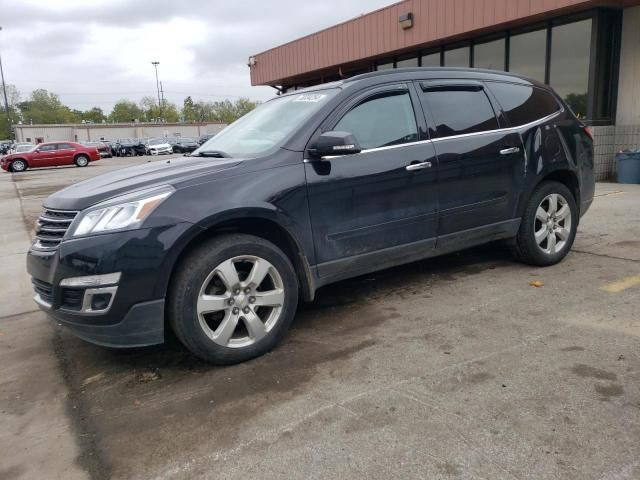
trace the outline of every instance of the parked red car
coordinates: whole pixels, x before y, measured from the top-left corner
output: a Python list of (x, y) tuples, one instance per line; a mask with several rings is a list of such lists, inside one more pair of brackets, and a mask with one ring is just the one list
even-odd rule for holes
[(101, 156), (96, 147), (88, 146), (84, 146), (78, 143), (70, 142), (49, 142), (39, 144), (32, 149), (26, 152), (15, 153), (4, 156), (0, 162), (0, 166), (4, 171), (19, 172), (31, 168), (71, 165), (75, 165), (79, 167), (85, 167), (92, 161), (100, 160)]

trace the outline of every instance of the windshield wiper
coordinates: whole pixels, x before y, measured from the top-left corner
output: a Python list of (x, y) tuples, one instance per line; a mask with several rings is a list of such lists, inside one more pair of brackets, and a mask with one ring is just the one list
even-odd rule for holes
[(206, 151), (202, 151), (197, 153), (197, 155), (191, 155), (194, 156), (206, 157), (225, 158), (232, 158), (230, 157), (232, 156), (225, 152), (218, 150), (210, 150)]

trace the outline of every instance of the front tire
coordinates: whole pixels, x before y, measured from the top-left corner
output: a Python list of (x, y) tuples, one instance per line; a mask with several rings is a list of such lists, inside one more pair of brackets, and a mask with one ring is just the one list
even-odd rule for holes
[(27, 169), (27, 165), (25, 161), (21, 160), (14, 160), (11, 165), (11, 171), (14, 172), (22, 172), (26, 170)]
[(83, 155), (80, 155), (75, 158), (75, 162), (76, 166), (80, 167), (84, 167), (88, 166), (89, 162), (89, 158), (87, 156)]
[(556, 264), (563, 260), (570, 250), (574, 241), (579, 220), (579, 213), (575, 199), (571, 191), (563, 184), (553, 181), (548, 181), (541, 184), (534, 190), (527, 204), (513, 250), (516, 258), (525, 263), (538, 266), (548, 266)]
[(241, 234), (230, 234), (215, 238), (203, 244), (182, 261), (177, 270), (168, 296), (168, 318), (174, 332), (183, 344), (196, 356), (210, 363), (224, 365), (239, 363), (266, 353), (276, 346), (284, 337), (295, 315), (298, 301), (298, 283), (296, 274), (290, 260), (278, 247), (259, 237)]

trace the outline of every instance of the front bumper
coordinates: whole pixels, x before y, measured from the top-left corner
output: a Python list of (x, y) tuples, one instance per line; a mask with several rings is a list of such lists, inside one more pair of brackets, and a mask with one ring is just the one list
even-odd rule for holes
[[(171, 226), (150, 228), (65, 240), (54, 251), (29, 250), (27, 257), (27, 271), (31, 275), (34, 286), (36, 303), (49, 317), (63, 325), (80, 338), (96, 344), (113, 347), (132, 347), (158, 344), (164, 342), (164, 297), (171, 268), (175, 259), (171, 248), (177, 240), (191, 225), (185, 222)], [(98, 287), (65, 286), (63, 280), (77, 277), (113, 274), (117, 272), (121, 274), (117, 283)], [(92, 297), (104, 302), (91, 306)]]
[(165, 148), (154, 149), (156, 148), (152, 149), (149, 150), (151, 155), (167, 154), (171, 154), (174, 152), (173, 151), (172, 147), (163, 147)]

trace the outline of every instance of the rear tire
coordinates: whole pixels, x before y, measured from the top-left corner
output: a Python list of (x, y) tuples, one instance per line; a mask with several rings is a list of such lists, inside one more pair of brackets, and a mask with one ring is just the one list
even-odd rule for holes
[(89, 162), (89, 158), (87, 156), (83, 155), (79, 155), (75, 158), (75, 162), (76, 166), (80, 167), (84, 167), (88, 166)]
[(262, 238), (243, 234), (227, 234), (206, 242), (189, 254), (178, 266), (168, 296), (167, 311), (170, 325), (178, 338), (194, 355), (210, 363), (224, 365), (239, 363), (261, 355), (273, 349), (284, 337), (295, 315), (298, 301), (298, 283), (295, 271), (288, 257), (276, 246)]
[(11, 164), (11, 171), (14, 172), (22, 172), (26, 170), (27, 170), (27, 165), (25, 161), (21, 160), (14, 160)]
[(570, 250), (574, 242), (579, 220), (579, 213), (573, 193), (563, 184), (553, 181), (548, 181), (541, 184), (534, 190), (527, 204), (517, 236), (512, 250), (516, 258), (525, 263), (538, 266), (548, 266), (556, 264), (563, 260)]

